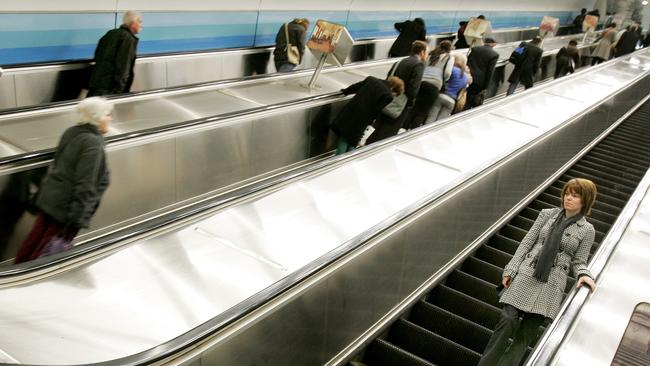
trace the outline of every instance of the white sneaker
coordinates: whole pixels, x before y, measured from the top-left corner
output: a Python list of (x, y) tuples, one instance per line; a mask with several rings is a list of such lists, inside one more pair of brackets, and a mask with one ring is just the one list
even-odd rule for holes
[(406, 132), (406, 129), (402, 128), (401, 127), (398, 131), (398, 134), (402, 134), (402, 133)]

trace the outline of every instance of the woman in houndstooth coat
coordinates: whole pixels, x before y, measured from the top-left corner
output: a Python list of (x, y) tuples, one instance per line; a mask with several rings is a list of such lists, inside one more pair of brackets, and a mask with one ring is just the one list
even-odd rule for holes
[[(590, 212), (596, 198), (596, 188), (592, 181), (576, 178), (566, 183), (562, 191), (562, 208), (545, 209), (541, 211), (532, 227), (521, 242), (514, 256), (504, 269), (502, 284), (504, 288), (499, 302), (504, 305), (501, 317), (478, 365), (518, 365), (525, 354), (528, 345), (535, 335), (540, 325), (557, 316), (561, 305), (570, 269), (578, 279), (577, 286), (587, 285), (591, 291), (595, 290), (595, 284), (587, 267), (587, 261), (595, 236), (595, 228), (585, 218)], [(510, 337), (514, 338), (512, 345), (506, 350), (507, 343)]]

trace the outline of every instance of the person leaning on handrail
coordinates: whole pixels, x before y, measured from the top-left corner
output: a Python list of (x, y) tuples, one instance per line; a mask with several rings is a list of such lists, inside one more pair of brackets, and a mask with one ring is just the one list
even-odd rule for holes
[[(501, 316), (487, 345), (478, 366), (518, 366), (526, 353), (527, 347), (536, 336), (539, 328), (543, 323), (548, 323), (559, 314), (570, 269), (578, 279), (576, 287), (587, 285), (592, 292), (597, 287), (587, 266), (588, 257), (595, 238), (595, 229), (587, 219), (595, 202), (597, 191), (595, 184), (587, 179), (575, 178), (570, 180), (564, 185), (561, 195), (561, 208), (543, 209), (530, 229), (519, 245), (514, 255), (503, 271), (500, 300), (503, 305)], [(509, 337), (513, 338), (512, 344), (507, 348)]]
[(89, 227), (91, 219), (98, 207), (102, 196), (109, 184), (109, 173), (105, 153), (105, 144), (103, 135), (107, 133), (112, 119), (112, 104), (102, 97), (91, 97), (81, 101), (77, 107), (80, 123), (65, 130), (56, 148), (53, 162), (46, 176), (42, 182), (36, 200), (36, 206), (39, 212), (37, 219), (28, 235), (21, 245), (15, 259), (15, 264), (39, 258), (51, 241), (57, 238), (70, 243), (81, 228)]
[(135, 36), (142, 31), (142, 17), (137, 11), (127, 11), (123, 17), (123, 23), (119, 28), (111, 30), (104, 35), (100, 40), (95, 51), (94, 65), (89, 82), (89, 88), (88, 97), (115, 94), (127, 93), (130, 91), (134, 78), (133, 72), (136, 58), (136, 51), (139, 39)]
[[(279, 29), (275, 41), (275, 48), (273, 54), (275, 67), (278, 72), (289, 72), (302, 62), (305, 50), (305, 43), (306, 33), (310, 23), (308, 19), (304, 18), (296, 18), (288, 23), (284, 23)], [(288, 48), (289, 44), (298, 48), (299, 54), (299, 59), (297, 64), (293, 63), (289, 60), (288, 52), (291, 52)]]

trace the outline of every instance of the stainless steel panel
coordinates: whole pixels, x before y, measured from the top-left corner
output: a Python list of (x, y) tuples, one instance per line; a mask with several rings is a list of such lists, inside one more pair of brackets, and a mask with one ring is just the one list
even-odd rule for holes
[(131, 91), (138, 91), (165, 88), (167, 85), (167, 69), (165, 63), (150, 61), (146, 61), (142, 62), (136, 62), (134, 69), (134, 75), (138, 75), (134, 79)]
[(54, 100), (57, 82), (59, 77), (58, 73), (49, 70), (44, 72), (28, 73), (21, 73), (14, 75), (15, 81), (15, 88), (16, 102), (18, 106), (24, 106), (48, 103)]
[(107, 227), (146, 214), (170, 204), (177, 202), (175, 178), (178, 173), (175, 158), (177, 152), (174, 140), (167, 140), (123, 148), (111, 149), (107, 152), (108, 164), (111, 174), (111, 183), (104, 196), (96, 215), (94, 216), (90, 230)]
[(215, 190), (220, 189), (253, 176), (252, 161), (253, 156), (252, 133), (252, 121), (239, 121), (239, 122), (215, 127), (210, 130), (203, 130), (181, 136), (175, 138), (176, 148), (176, 155), (174, 159), (177, 171), (175, 177), (178, 200), (188, 199)]
[(309, 158), (310, 134), (309, 126), (310, 122), (310, 110), (302, 109), (257, 119), (252, 122), (252, 135), (249, 140), (252, 151), (252, 173), (261, 174), (299, 162)]
[[(589, 114), (569, 124), (549, 137), (534, 143), (516, 156), (508, 156), (511, 147), (505, 144), (474, 166), (464, 166), (462, 171), (438, 164), (418, 155), (406, 153), (395, 144), (270, 191), (261, 196), (206, 215), (197, 221), (152, 235), (113, 255), (28, 285), (7, 288), (0, 290), (0, 307), (9, 310), (0, 314), (0, 341), (3, 351), (23, 362), (64, 362), (88, 363), (144, 350), (185, 332), (271, 286), (281, 279), (335, 251), (347, 252), (346, 243), (423, 198), (446, 191), (463, 178), (506, 156), (510, 159), (499, 169), (477, 178), (476, 184), (468, 185), (436, 202), (429, 213), (437, 217), (422, 224), (408, 225), (398, 229), (427, 230), (432, 239), (428, 247), (421, 238), (417, 243), (422, 253), (388, 265), (384, 261), (396, 261), (392, 256), (367, 262), (364, 256), (352, 256), (335, 271), (326, 274), (308, 289), (287, 293), (287, 301), (269, 318), (262, 317), (253, 327), (235, 328), (238, 332), (205, 357), (225, 365), (237, 360), (247, 364), (263, 359), (272, 364), (302, 364), (317, 357), (323, 362), (363, 329), (377, 320), (377, 315), (395, 305), (395, 299), (413, 290), (416, 284), (441, 268), (426, 265), (443, 262), (456, 254), (448, 247), (460, 249), (489, 226), (508, 207), (555, 170), (609, 124), (609, 119), (594, 119)], [(327, 300), (359, 289), (348, 273), (375, 273), (394, 267), (397, 293), (373, 297), (354, 296), (348, 299), (349, 308), (340, 309), (339, 302)], [(647, 94), (647, 77), (614, 98), (610, 112), (612, 118), (627, 111), (628, 104)], [(326, 340), (312, 338), (312, 331), (302, 332), (296, 318), (313, 320), (305, 327), (323, 323)], [(347, 310), (370, 308), (370, 313), (355, 313), (358, 320), (342, 331), (330, 316), (337, 313), (347, 320), (354, 315)], [(365, 289), (380, 294), (389, 278), (367, 279)], [(476, 135), (490, 130), (477, 120), (458, 133)], [(184, 155), (196, 165), (209, 164), (193, 157), (215, 158), (202, 150)], [(256, 335), (261, 329), (272, 336), (254, 342), (260, 346), (251, 350), (249, 335)], [(315, 302), (339, 308), (323, 313), (322, 306), (314, 315), (307, 305)], [(136, 172), (155, 176), (143, 162), (138, 162)], [(46, 304), (32, 301), (35, 293), (53, 299)], [(321, 291), (319, 285), (335, 278), (337, 284)], [(510, 98), (511, 103), (531, 98), (535, 93)], [(405, 238), (427, 236), (406, 230)], [(368, 250), (385, 242), (379, 241), (363, 248)], [(501, 123), (502, 130), (513, 128), (509, 124)], [(147, 184), (138, 184), (138, 189), (148, 189)], [(453, 144), (455, 140), (445, 139), (444, 144)], [(130, 176), (132, 181), (139, 182), (139, 176)], [(294, 346), (287, 352), (285, 344)]]
[(2, 75), (0, 78), (0, 109), (4, 109), (17, 107), (15, 91), (14, 76), (12, 75)]
[(166, 68), (167, 80), (166, 87), (172, 87), (204, 82), (207, 80), (218, 80), (224, 78), (223, 73), (223, 60), (225, 56), (217, 55), (198, 55), (192, 59), (185, 58), (171, 59), (166, 62)]

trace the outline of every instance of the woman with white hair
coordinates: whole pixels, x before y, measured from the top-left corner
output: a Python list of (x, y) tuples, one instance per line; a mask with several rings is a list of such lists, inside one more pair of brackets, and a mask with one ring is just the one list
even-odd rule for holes
[(109, 183), (109, 172), (106, 161), (104, 148), (105, 144), (103, 135), (107, 133), (112, 119), (112, 104), (102, 97), (91, 97), (80, 102), (77, 107), (80, 123), (65, 130), (55, 151), (54, 160), (47, 175), (42, 183), (35, 202), (39, 212), (35, 223), (27, 237), (23, 242), (15, 258), (15, 264), (38, 258), (44, 251), (51, 252), (47, 247), (57, 240), (69, 244), (81, 228), (88, 228), (91, 219), (99, 205), (101, 198)]
[(454, 55), (454, 65), (450, 76), (446, 83), (445, 87), (435, 101), (430, 111), (426, 121), (427, 124), (450, 116), (452, 113), (461, 90), (467, 88), (472, 82), (472, 78), (468, 67), (467, 66), (467, 57), (462, 54)]

